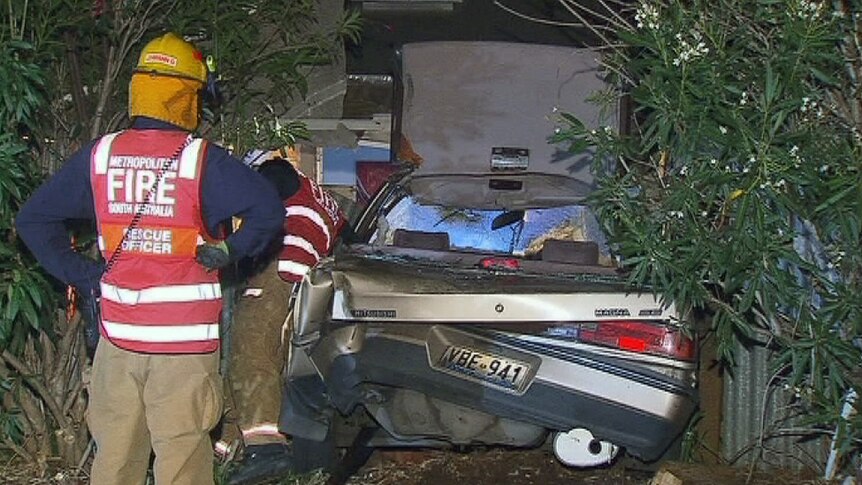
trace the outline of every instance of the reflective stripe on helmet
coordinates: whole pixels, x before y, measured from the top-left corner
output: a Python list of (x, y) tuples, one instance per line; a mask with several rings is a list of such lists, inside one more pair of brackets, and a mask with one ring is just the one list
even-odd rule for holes
[(142, 50), (135, 69), (136, 72), (149, 73), (188, 78), (205, 84), (207, 80), (207, 67), (202, 53), (190, 43), (174, 33), (167, 33), (150, 41)]

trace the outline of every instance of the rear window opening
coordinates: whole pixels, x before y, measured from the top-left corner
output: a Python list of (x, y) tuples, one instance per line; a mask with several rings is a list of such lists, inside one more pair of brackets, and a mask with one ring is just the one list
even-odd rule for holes
[[(523, 260), (573, 265), (615, 267), (599, 224), (588, 208), (582, 205), (566, 205), (544, 208), (511, 210), (462, 208), (422, 203), (410, 195), (401, 192), (393, 195), (392, 201), (383, 205), (384, 212), (378, 215), (377, 227), (370, 236), (369, 243), (378, 246), (390, 246), (396, 248), (485, 254), (502, 257), (509, 256)], [(501, 266), (495, 263), (488, 263), (488, 270)], [(502, 265), (513, 268), (515, 264)]]

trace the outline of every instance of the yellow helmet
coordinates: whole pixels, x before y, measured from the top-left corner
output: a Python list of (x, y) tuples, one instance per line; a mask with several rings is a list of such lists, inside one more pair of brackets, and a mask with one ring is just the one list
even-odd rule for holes
[(150, 73), (191, 79), (206, 84), (207, 80), (207, 69), (203, 54), (191, 44), (174, 33), (167, 33), (150, 41), (141, 52), (135, 71), (139, 73)]

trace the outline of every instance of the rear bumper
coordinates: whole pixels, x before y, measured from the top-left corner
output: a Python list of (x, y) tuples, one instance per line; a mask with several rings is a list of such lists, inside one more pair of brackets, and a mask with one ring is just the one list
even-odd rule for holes
[[(632, 454), (648, 461), (658, 458), (685, 426), (696, 405), (696, 397), (690, 382), (681, 382), (629, 364), (615, 363), (599, 356), (537, 348), (512, 342), (501, 346), (498, 339), (466, 333), (462, 336), (446, 327), (443, 333), (456, 340), (463, 338), (471, 339), (473, 346), (493, 347), (495, 352), (540, 362), (530, 385), (520, 394), (475, 382), (442, 371), (432, 366), (435, 342), (434, 327), (408, 326), (409, 330), (387, 330), (350, 326), (331, 333), (314, 348), (311, 357), (323, 375), (329, 402), (345, 415), (362, 403), (371, 388), (382, 386), (410, 389), (432, 397), (502, 417), (559, 431), (581, 427), (589, 429), (595, 437), (624, 447)], [(306, 378), (289, 386), (285, 415), (297, 417), (319, 414), (326, 405), (310, 393), (322, 396), (319, 386)], [(296, 428), (301, 419), (283, 422), (286, 431), (303, 435), (309, 433)]]

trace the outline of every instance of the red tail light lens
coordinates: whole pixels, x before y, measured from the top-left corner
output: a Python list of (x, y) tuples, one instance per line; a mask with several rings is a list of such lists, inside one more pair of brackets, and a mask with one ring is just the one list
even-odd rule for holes
[(489, 257), (481, 260), (480, 265), (481, 268), (494, 270), (498, 269), (511, 270), (520, 270), (520, 262), (517, 258), (494, 257)]
[(680, 329), (658, 325), (654, 323), (638, 321), (600, 321), (580, 324), (579, 337), (582, 342), (598, 344), (633, 352), (660, 355), (686, 360), (693, 360), (695, 356), (695, 348), (694, 341), (683, 333)]

